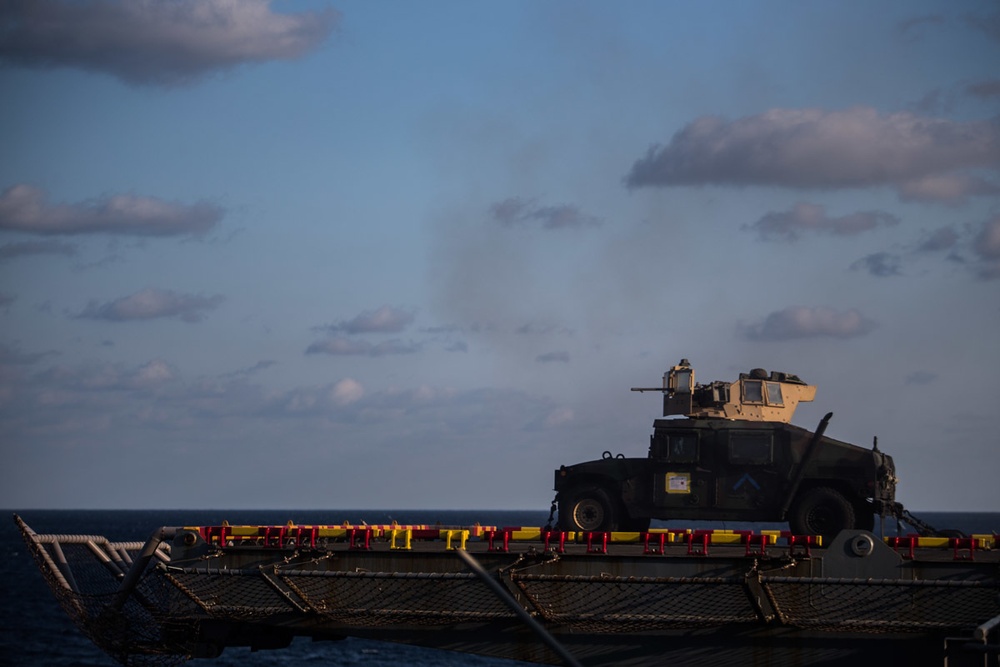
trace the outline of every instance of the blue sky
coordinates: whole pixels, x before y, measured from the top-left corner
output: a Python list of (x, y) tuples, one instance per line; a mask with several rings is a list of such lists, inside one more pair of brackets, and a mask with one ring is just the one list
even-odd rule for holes
[(833, 410), (829, 435), (894, 454), (901, 479), (898, 498), (916, 510), (1000, 509), (1000, 445), (994, 423), (1000, 348), (1000, 9), (995, 2), (629, 2), (347, 2), (14, 0), (0, 6), (0, 506), (22, 508), (548, 508), (554, 468), (612, 451), (644, 457), (659, 398), (627, 389), (652, 384), (682, 356), (691, 359), (700, 381), (731, 380), (752, 367), (793, 372), (819, 387), (816, 402), (800, 407), (795, 422), (810, 428)]

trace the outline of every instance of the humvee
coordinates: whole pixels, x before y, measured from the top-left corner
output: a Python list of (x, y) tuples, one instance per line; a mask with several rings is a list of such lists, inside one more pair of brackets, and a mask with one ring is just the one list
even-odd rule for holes
[(695, 383), (695, 372), (686, 358), (663, 375), (663, 386), (631, 390), (663, 392), (663, 417), (655, 420), (646, 458), (628, 458), (605, 451), (602, 459), (561, 467), (554, 472), (560, 529), (574, 531), (647, 531), (651, 519), (671, 520), (788, 522), (794, 534), (831, 536), (844, 529), (874, 529), (874, 515), (894, 514), (900, 506), (895, 503), (896, 476), (892, 458), (878, 450), (876, 438), (873, 448), (865, 448), (823, 436), (832, 413), (825, 415), (814, 433), (790, 423), (798, 403), (813, 401), (817, 389), (793, 374), (753, 369), (734, 382)]

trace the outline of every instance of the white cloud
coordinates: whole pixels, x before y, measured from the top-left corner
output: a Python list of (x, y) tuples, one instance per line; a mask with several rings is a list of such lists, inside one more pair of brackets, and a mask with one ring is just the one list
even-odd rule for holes
[(200, 321), (204, 316), (205, 311), (214, 309), (225, 300), (221, 295), (206, 297), (198, 295), (180, 294), (167, 290), (148, 288), (131, 295), (102, 304), (93, 299), (77, 317), (88, 319), (96, 319), (119, 322), (126, 321), (176, 317), (186, 322), (192, 323)]
[(0, 61), (12, 65), (36, 67), (67, 67), (106, 72), (130, 84), (169, 85), (191, 83), (211, 72), (230, 69), (241, 64), (294, 59), (317, 47), (330, 35), (340, 15), (332, 8), (295, 14), (273, 13), (270, 0), (110, 0), (14, 0), (0, 4)]
[(828, 216), (823, 206), (799, 201), (788, 211), (767, 213), (755, 222), (744, 226), (745, 229), (756, 231), (763, 240), (779, 239), (789, 241), (797, 240), (802, 232), (826, 233), (841, 236), (856, 235), (880, 226), (896, 225), (899, 221), (897, 217), (882, 211), (864, 211), (837, 217)]
[(506, 226), (511, 226), (517, 224), (540, 223), (544, 229), (565, 229), (591, 227), (599, 226), (601, 222), (599, 218), (583, 213), (577, 206), (568, 204), (544, 206), (531, 201), (526, 201), (519, 198), (513, 197), (491, 205), (491, 214), (495, 220)]
[(139, 236), (203, 235), (223, 218), (224, 210), (214, 205), (204, 202), (188, 205), (163, 201), (159, 199), (128, 194), (107, 196), (91, 201), (68, 204), (52, 205), (45, 201), (45, 193), (40, 189), (24, 183), (7, 188), (0, 197), (0, 230), (46, 235), (63, 235), (100, 233)]
[(899, 186), (899, 197), (905, 201), (943, 202), (956, 205), (963, 203), (968, 196), (979, 195), (994, 195), (1000, 192), (1000, 185), (968, 174), (947, 173), (949, 174), (935, 174), (904, 183)]
[(99, 391), (137, 391), (141, 392), (161, 386), (175, 379), (175, 372), (168, 363), (158, 358), (136, 367), (132, 367), (122, 364), (111, 364), (59, 365), (48, 368), (34, 376), (29, 385), (39, 381), (48, 393), (45, 399), (51, 403), (77, 403), (90, 392)]
[(816, 337), (850, 338), (866, 334), (875, 328), (875, 323), (854, 309), (842, 312), (823, 307), (792, 306), (769, 314), (759, 323), (741, 326), (743, 336), (751, 340), (769, 341)]
[(342, 331), (349, 334), (372, 333), (397, 333), (403, 330), (414, 321), (415, 316), (412, 311), (384, 305), (373, 311), (365, 311), (350, 320), (342, 321), (337, 324), (324, 326), (317, 328), (333, 332)]
[(136, 374), (136, 379), (143, 384), (154, 384), (173, 379), (174, 375), (173, 371), (165, 361), (159, 360), (153, 360), (139, 368)]
[(399, 354), (409, 354), (417, 352), (421, 349), (421, 344), (412, 342), (408, 343), (395, 339), (374, 344), (361, 340), (353, 340), (341, 337), (336, 337), (315, 342), (309, 345), (305, 354), (328, 354), (338, 356), (367, 356), (378, 357)]
[(341, 406), (345, 406), (356, 402), (363, 397), (365, 392), (363, 386), (357, 381), (351, 378), (346, 378), (336, 383), (330, 390), (330, 400), (336, 405)]
[(918, 116), (908, 112), (882, 114), (871, 108), (857, 107), (840, 111), (816, 109), (777, 109), (731, 121), (715, 116), (701, 116), (677, 132), (666, 146), (653, 146), (644, 157), (636, 161), (625, 180), (630, 187), (704, 185), (750, 186), (754, 185), (826, 189), (889, 186), (898, 188), (902, 196), (951, 199), (978, 193), (984, 182), (970, 177), (963, 170), (1000, 168), (1000, 123), (996, 119), (966, 122)]

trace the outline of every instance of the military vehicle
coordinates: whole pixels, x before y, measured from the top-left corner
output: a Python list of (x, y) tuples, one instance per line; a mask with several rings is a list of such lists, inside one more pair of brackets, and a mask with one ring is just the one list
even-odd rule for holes
[(554, 472), (560, 529), (575, 531), (641, 531), (649, 528), (651, 519), (672, 520), (788, 522), (793, 534), (832, 536), (844, 529), (874, 529), (874, 516), (897, 515), (902, 506), (895, 503), (896, 476), (892, 458), (878, 450), (876, 439), (872, 448), (865, 448), (823, 436), (832, 413), (825, 415), (814, 433), (790, 423), (798, 403), (813, 401), (817, 389), (793, 374), (753, 369), (734, 382), (695, 383), (695, 372), (686, 358), (663, 375), (663, 386), (631, 390), (663, 392), (663, 418), (655, 419), (647, 458), (628, 458), (605, 451), (602, 459), (561, 467)]

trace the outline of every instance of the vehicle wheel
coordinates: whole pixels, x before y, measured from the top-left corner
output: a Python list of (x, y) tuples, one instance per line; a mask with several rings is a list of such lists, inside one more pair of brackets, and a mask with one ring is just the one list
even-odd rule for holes
[(790, 529), (795, 534), (821, 535), (827, 538), (831, 538), (842, 530), (855, 527), (855, 514), (853, 506), (840, 492), (828, 487), (817, 487), (804, 492), (796, 504), (789, 518)]
[(605, 490), (596, 487), (579, 490), (570, 494), (565, 502), (560, 502), (559, 515), (559, 522), (564, 530), (584, 532), (604, 532), (616, 530), (618, 521), (616, 507)]

